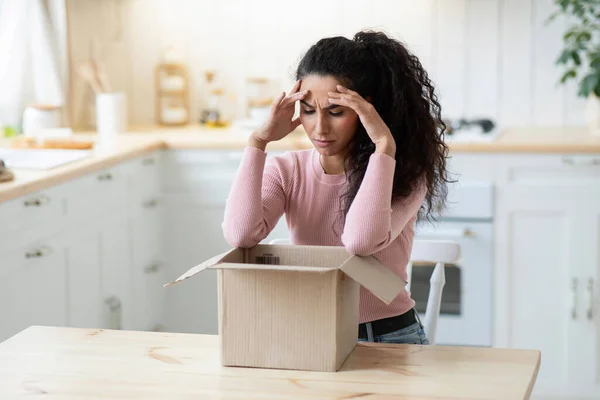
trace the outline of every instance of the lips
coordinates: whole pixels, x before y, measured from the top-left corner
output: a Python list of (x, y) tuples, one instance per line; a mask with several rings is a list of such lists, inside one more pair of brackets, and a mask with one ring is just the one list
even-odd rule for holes
[(327, 147), (331, 145), (335, 141), (331, 140), (322, 140), (314, 139), (314, 142), (317, 146), (322, 147)]

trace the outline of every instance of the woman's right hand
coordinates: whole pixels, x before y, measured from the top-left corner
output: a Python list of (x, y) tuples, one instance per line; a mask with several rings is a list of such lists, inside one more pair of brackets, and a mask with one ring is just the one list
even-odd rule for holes
[(300, 117), (292, 120), (295, 110), (295, 103), (306, 96), (307, 90), (299, 91), (301, 81), (297, 81), (287, 97), (285, 91), (273, 102), (269, 116), (263, 125), (251, 135), (251, 144), (264, 150), (267, 143), (280, 140), (290, 133), (300, 125)]

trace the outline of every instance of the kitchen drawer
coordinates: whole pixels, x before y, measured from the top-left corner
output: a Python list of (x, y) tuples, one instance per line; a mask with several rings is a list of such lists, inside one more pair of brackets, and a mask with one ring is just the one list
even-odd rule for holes
[[(135, 309), (134, 316), (134, 329), (139, 330), (160, 330), (159, 326), (163, 324), (165, 318), (166, 300), (166, 291), (163, 284), (167, 283), (166, 269), (166, 265), (162, 243), (158, 237), (139, 237), (134, 241), (133, 258), (133, 282), (134, 304)], [(147, 242), (141, 241), (148, 238)]]
[(132, 247), (134, 262), (138, 262), (142, 260), (146, 254), (153, 252), (157, 254), (164, 254), (164, 248), (162, 230), (162, 205), (157, 205), (156, 207), (143, 209), (141, 213), (131, 220), (132, 226)]
[(584, 184), (600, 185), (600, 155), (576, 154), (552, 155), (503, 155), (499, 156), (496, 164), (498, 169), (498, 181), (502, 184), (512, 184), (545, 185), (549, 184), (566, 186)]
[(6, 201), (0, 203), (0, 238), (25, 230), (46, 227), (57, 228), (65, 214), (65, 209), (64, 205), (65, 197), (65, 186), (57, 186), (52, 188)]
[(129, 194), (131, 204), (139, 203), (149, 197), (159, 195), (161, 190), (160, 183), (160, 171), (161, 167), (162, 151), (157, 151), (143, 156), (128, 162), (123, 166), (127, 175)]
[[(197, 194), (211, 202), (223, 202), (226, 198), (237, 173), (243, 154), (243, 150), (179, 150), (165, 151), (163, 161), (163, 167), (161, 171), (161, 187), (165, 193), (190, 193)], [(281, 152), (269, 152), (266, 160), (281, 154)]]
[(17, 272), (26, 266), (41, 263), (55, 264), (56, 263), (64, 263), (64, 247), (65, 241), (64, 237), (60, 237), (54, 236), (40, 239), (22, 238), (18, 240), (3, 242), (0, 248), (0, 281), (6, 276)]
[(142, 215), (151, 215), (156, 213), (160, 214), (160, 209), (164, 201), (162, 196), (158, 194), (150, 194), (144, 197), (130, 196), (129, 199), (129, 216), (136, 218)]
[(220, 181), (224, 183), (226, 187), (229, 187), (234, 178), (243, 154), (241, 151), (170, 151), (165, 153), (164, 165), (161, 178), (162, 188), (167, 192), (198, 192), (207, 190), (207, 184), (214, 188), (211, 181)]
[(2, 318), (0, 325), (0, 341), (4, 340), (22, 330), (32, 325), (64, 326), (68, 323), (67, 306), (67, 278), (65, 253), (62, 246), (62, 239), (54, 237), (50, 239), (19, 243), (12, 247), (0, 249), (0, 314)]
[(126, 209), (127, 203), (127, 180), (121, 165), (110, 168), (87, 175), (74, 181), (68, 194), (67, 205), (67, 212), (68, 218), (72, 221), (81, 221), (93, 218), (102, 217), (103, 213), (116, 212), (122, 212)]

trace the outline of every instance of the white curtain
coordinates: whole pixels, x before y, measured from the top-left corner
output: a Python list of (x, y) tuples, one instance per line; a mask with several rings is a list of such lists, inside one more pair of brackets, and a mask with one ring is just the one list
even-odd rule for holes
[(64, 14), (65, 10), (64, 0), (0, 0), (0, 122), (17, 128), (21, 126), (23, 109), (29, 104), (38, 103), (51, 104), (64, 107), (66, 88), (66, 31)]

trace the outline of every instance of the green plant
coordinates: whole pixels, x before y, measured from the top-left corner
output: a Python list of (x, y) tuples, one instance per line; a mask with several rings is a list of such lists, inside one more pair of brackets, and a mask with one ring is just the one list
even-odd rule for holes
[(579, 85), (578, 96), (587, 97), (592, 93), (600, 97), (600, 0), (553, 0), (559, 8), (547, 18), (549, 23), (561, 15), (565, 17), (568, 27), (563, 36), (564, 47), (556, 61), (556, 65), (561, 65), (566, 69), (559, 82), (563, 84), (570, 79), (575, 80)]
[(5, 137), (9, 138), (12, 137), (17, 136), (17, 132), (16, 131), (13, 127), (9, 126), (5, 126), (3, 129), (3, 133)]

